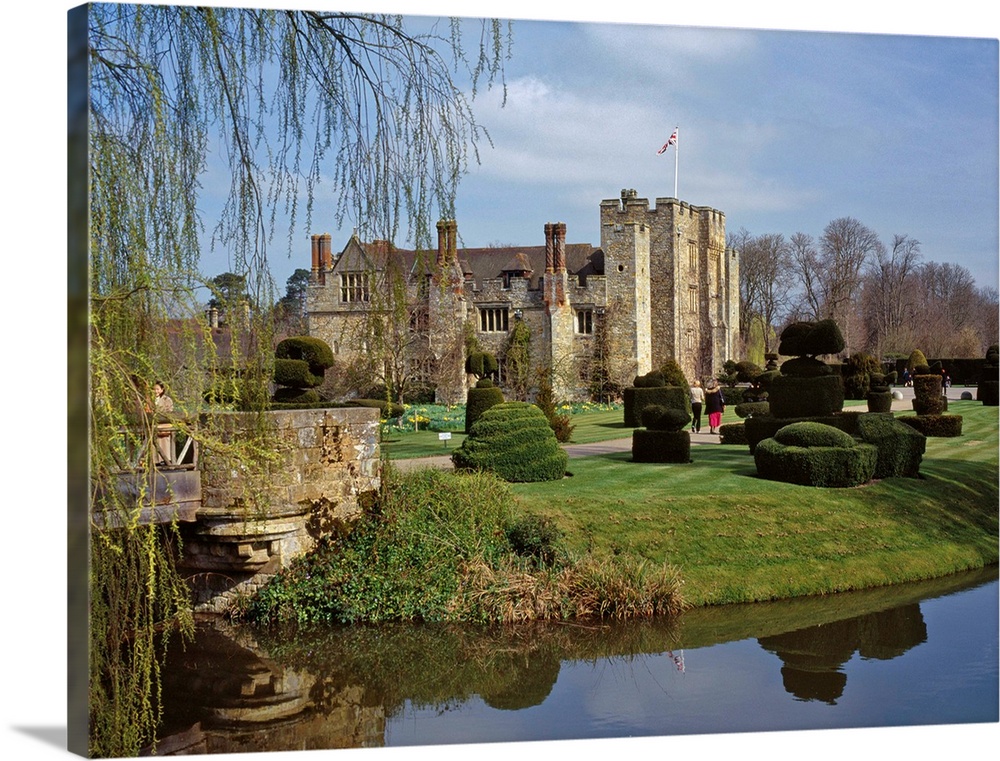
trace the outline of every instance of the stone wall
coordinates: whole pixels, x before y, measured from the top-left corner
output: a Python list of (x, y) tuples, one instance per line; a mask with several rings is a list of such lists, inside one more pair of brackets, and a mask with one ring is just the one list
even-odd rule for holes
[[(273, 428), (275, 459), (267, 465), (270, 471), (264, 485), (248, 477), (248, 468), (221, 451), (203, 447), (201, 453), (202, 504), (195, 523), (181, 525), (183, 552), (178, 564), (193, 588), (196, 612), (225, 612), (237, 596), (252, 593), (295, 558), (314, 547), (317, 539), (360, 513), (359, 497), (379, 487), (378, 410), (371, 408), (330, 408), (265, 412), (265, 424)], [(257, 421), (248, 413), (219, 413), (227, 437), (242, 437)]]

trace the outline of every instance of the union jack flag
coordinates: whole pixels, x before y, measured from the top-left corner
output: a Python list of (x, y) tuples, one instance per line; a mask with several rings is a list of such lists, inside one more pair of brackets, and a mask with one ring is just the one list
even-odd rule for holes
[(671, 145), (677, 145), (678, 133), (677, 129), (675, 129), (665, 144), (657, 151), (657, 155), (663, 154)]

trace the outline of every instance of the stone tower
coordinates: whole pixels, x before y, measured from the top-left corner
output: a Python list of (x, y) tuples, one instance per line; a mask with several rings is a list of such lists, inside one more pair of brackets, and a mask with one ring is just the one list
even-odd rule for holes
[[(689, 379), (712, 377), (722, 370), (723, 363), (734, 356), (734, 336), (738, 328), (738, 261), (736, 255), (725, 250), (725, 215), (720, 211), (707, 207), (692, 206), (673, 198), (657, 198), (652, 209), (647, 199), (637, 197), (635, 190), (622, 190), (621, 200), (604, 200), (601, 205), (602, 246), (607, 257), (609, 250), (616, 251), (613, 237), (630, 226), (637, 230), (645, 226), (648, 235), (649, 297), (648, 323), (642, 311), (636, 311), (637, 330), (649, 332), (651, 367), (660, 367), (667, 359), (675, 359)], [(625, 262), (617, 261), (604, 267), (609, 277)]]

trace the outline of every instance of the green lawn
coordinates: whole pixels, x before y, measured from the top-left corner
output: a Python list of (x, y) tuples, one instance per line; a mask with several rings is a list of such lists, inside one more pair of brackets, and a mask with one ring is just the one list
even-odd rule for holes
[[(964, 416), (963, 436), (955, 439), (928, 438), (920, 479), (891, 479), (852, 489), (821, 489), (761, 480), (746, 446), (702, 445), (692, 448), (693, 464), (632, 464), (630, 452), (570, 460), (572, 476), (556, 482), (514, 485), (521, 508), (553, 518), (564, 531), (571, 549), (599, 554), (625, 553), (678, 566), (685, 580), (684, 595), (691, 604), (730, 603), (841, 591), (926, 578), (997, 562), (998, 450), (998, 410), (975, 402), (952, 402), (948, 412)], [(580, 415), (573, 440), (592, 441), (629, 435), (631, 429), (621, 428), (620, 412)]]

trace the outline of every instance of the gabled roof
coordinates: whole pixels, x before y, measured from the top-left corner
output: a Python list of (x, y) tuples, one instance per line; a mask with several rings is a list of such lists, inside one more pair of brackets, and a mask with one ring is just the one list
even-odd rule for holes
[[(544, 275), (546, 262), (545, 245), (529, 247), (499, 247), (461, 248), (457, 251), (460, 264), (466, 277), (480, 284), (485, 280), (502, 278), (505, 273), (527, 272), (531, 288), (538, 287), (540, 277)], [(373, 268), (383, 271), (391, 262), (413, 274), (432, 274), (436, 260), (436, 251), (418, 251), (396, 248), (383, 241), (364, 243), (353, 236), (334, 263), (333, 271), (355, 271)], [(604, 255), (601, 249), (583, 243), (565, 245), (567, 274), (585, 279), (588, 275), (604, 275)]]

